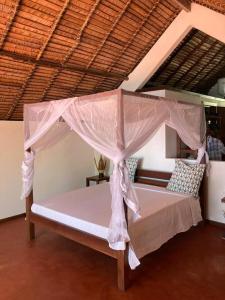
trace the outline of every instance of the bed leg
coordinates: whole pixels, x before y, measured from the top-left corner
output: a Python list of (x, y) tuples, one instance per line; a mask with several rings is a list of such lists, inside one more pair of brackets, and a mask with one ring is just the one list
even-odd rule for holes
[(35, 226), (33, 222), (32, 224), (29, 220), (27, 226), (27, 235), (28, 241), (30, 241), (34, 239), (35, 239)]
[(33, 203), (33, 193), (31, 192), (29, 196), (26, 199), (26, 215), (27, 231), (27, 237), (28, 241), (30, 241), (34, 239), (35, 239), (35, 227), (34, 223), (33, 223), (30, 221), (31, 207)]
[(118, 251), (117, 262), (117, 275), (118, 289), (122, 291), (124, 291), (127, 289), (129, 281), (128, 274), (129, 276), (128, 258), (128, 249), (124, 250)]

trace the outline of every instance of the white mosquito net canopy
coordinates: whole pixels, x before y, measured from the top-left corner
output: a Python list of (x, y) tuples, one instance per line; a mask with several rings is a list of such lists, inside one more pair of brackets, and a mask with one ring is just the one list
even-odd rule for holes
[[(34, 158), (36, 153), (51, 146), (61, 139), (72, 130), (96, 150), (114, 162), (114, 166), (110, 181), (112, 198), (111, 205), (112, 213), (109, 228), (108, 241), (111, 248), (117, 250), (124, 250), (130, 239), (128, 234), (123, 202), (123, 200), (133, 213), (133, 220), (140, 218), (140, 210), (139, 203), (129, 178), (127, 168), (124, 160), (133, 154), (148, 142), (160, 126), (164, 123), (176, 130), (182, 141), (192, 149), (198, 151), (198, 164), (205, 153), (205, 132), (206, 128), (204, 110), (202, 106), (183, 103), (176, 101), (135, 93), (127, 92), (119, 89), (111, 91), (88, 96), (70, 98), (62, 100), (24, 105), (24, 112), (25, 140), (24, 146), (25, 154), (22, 166), (23, 184), (22, 198), (27, 197), (31, 192), (33, 183), (34, 167)], [(134, 252), (130, 246), (129, 261), (131, 268), (135, 268), (139, 262)], [(54, 126), (58, 123), (64, 126)], [(64, 123), (58, 122), (64, 119)]]

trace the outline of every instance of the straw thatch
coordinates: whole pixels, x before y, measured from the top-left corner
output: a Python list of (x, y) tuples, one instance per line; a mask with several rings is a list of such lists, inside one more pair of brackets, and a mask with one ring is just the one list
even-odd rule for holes
[(145, 88), (150, 87), (157, 87), (161, 86), (163, 88), (173, 87), (190, 91), (207, 94), (209, 89), (215, 84), (218, 78), (225, 77), (225, 44), (217, 40), (198, 30), (193, 29), (173, 52), (152, 77), (146, 85)]
[[(0, 119), (7, 120), (22, 120), (23, 104), (41, 101), (55, 100), (72, 96), (88, 94), (112, 89), (119, 86), (142, 59), (182, 9), (190, 10), (190, 0), (0, 0)], [(212, 9), (216, 9), (214, 4), (220, 1), (201, 0), (206, 5), (212, 5)], [(223, 13), (223, 6), (221, 1), (221, 9)]]

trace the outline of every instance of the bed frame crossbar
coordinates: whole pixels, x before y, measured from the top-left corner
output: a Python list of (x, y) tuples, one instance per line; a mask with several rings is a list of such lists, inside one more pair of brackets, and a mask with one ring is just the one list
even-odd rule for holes
[(172, 174), (173, 173), (168, 172), (156, 171), (140, 169), (137, 169), (135, 176), (135, 182), (145, 184), (157, 186), (166, 187)]

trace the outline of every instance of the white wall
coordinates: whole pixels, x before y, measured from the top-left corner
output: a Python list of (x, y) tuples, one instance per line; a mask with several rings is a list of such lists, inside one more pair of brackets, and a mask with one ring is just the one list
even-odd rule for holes
[[(85, 177), (94, 174), (93, 154), (93, 150), (75, 134), (72, 133), (53, 147), (38, 154), (35, 164), (34, 193), (34, 199), (36, 200), (45, 198), (55, 194), (62, 193), (85, 185)], [(1, 145), (0, 162), (0, 219), (23, 213), (25, 209), (24, 202), (20, 200), (21, 184), (21, 162), (23, 158), (23, 122), (16, 122), (0, 121), (0, 141)]]
[(1, 143), (0, 152), (0, 219), (19, 214), (24, 212), (24, 203), (20, 200), (21, 182), (21, 172), (20, 165), (22, 160), (23, 154), (23, 126), (22, 122), (14, 122), (0, 121), (0, 145)]

